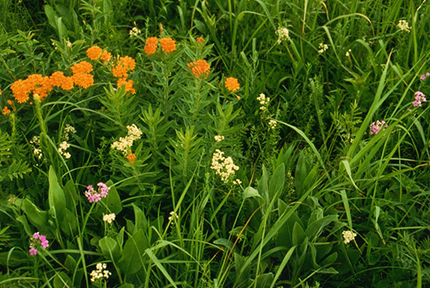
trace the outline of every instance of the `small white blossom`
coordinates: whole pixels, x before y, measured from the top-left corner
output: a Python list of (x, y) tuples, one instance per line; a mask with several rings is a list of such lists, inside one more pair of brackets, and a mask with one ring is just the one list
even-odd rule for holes
[(353, 241), (357, 235), (358, 234), (353, 233), (353, 232), (349, 230), (347, 231), (343, 231), (342, 234), (344, 239), (344, 243), (347, 244), (351, 241)]
[(113, 213), (109, 214), (107, 214), (103, 216), (103, 221), (104, 221), (110, 224), (115, 220), (116, 215)]
[(328, 45), (326, 44), (320, 43), (319, 46), (320, 49), (318, 51), (319, 54), (321, 54), (328, 50)]
[(224, 136), (220, 135), (216, 135), (215, 137), (214, 135), (214, 138), (216, 142), (220, 142), (224, 140)]
[(279, 44), (283, 43), (281, 42), (287, 40), (289, 41), (291, 40), (289, 36), (289, 30), (287, 28), (283, 27), (278, 27), (278, 28), (275, 33), (278, 37), (277, 43)]
[(410, 29), (408, 22), (405, 20), (399, 20), (399, 23), (397, 25), (398, 28), (402, 31), (410, 32), (411, 31), (411, 27)]
[(109, 277), (112, 273), (107, 270), (103, 270), (107, 268), (107, 265), (104, 263), (98, 263), (96, 266), (96, 270), (94, 270), (89, 274), (93, 277), (90, 279), (92, 283), (100, 279), (104, 278), (108, 279)]
[(223, 152), (218, 149), (216, 149), (213, 155), (211, 169), (216, 171), (216, 174), (221, 176), (221, 181), (225, 182), (223, 183), (228, 183), (230, 176), (235, 174), (235, 171), (239, 170), (239, 167), (233, 163), (233, 161), (231, 157), (227, 157), (227, 158), (223, 156), (224, 152)]
[(269, 121), (269, 125), (271, 129), (275, 129), (277, 124), (277, 121), (272, 119)]

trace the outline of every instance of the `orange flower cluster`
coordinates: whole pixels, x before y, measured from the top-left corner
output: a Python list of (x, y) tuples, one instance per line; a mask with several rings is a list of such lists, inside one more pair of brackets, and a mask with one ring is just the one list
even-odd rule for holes
[(96, 60), (100, 58), (103, 61), (109, 61), (112, 57), (111, 53), (107, 52), (109, 51), (103, 50), (97, 46), (92, 46), (86, 50), (86, 52), (88, 56), (91, 60)]
[(197, 42), (197, 43), (204, 42), (205, 42), (204, 38), (200, 37), (198, 37), (196, 38)]
[(71, 67), (73, 74), (72, 79), (75, 84), (80, 86), (86, 89), (94, 84), (94, 77), (92, 74), (88, 74), (93, 70), (93, 68), (91, 64), (85, 61), (82, 61), (76, 64), (75, 64)]
[(135, 69), (136, 62), (134, 61), (136, 60), (131, 57), (127, 56), (123, 57), (119, 57), (117, 63), (117, 64), (112, 70), (113, 77), (114, 76), (118, 78), (117, 82), (117, 86), (120, 87), (124, 85), (125, 85), (125, 91), (131, 92), (132, 94), (136, 93), (134, 88), (133, 87), (133, 81), (131, 80), (127, 80), (128, 75), (128, 71), (131, 71)]
[(210, 66), (207, 62), (206, 60), (197, 60), (196, 62), (192, 62), (187, 65), (191, 70), (191, 71), (195, 76), (197, 78), (201, 78), (204, 74), (204, 78), (206, 78), (210, 72)]
[(6, 105), (3, 109), (2, 113), (4, 114), (2, 115), (6, 115), (10, 113), (11, 113), (11, 111)]
[(160, 44), (162, 48), (163, 51), (167, 53), (170, 53), (176, 50), (176, 41), (169, 37), (168, 38), (164, 38), (160, 39)]
[(134, 154), (130, 154), (126, 157), (130, 164), (133, 164), (136, 158), (136, 155)]
[(148, 55), (152, 55), (152, 54), (156, 53), (157, 45), (158, 45), (158, 41), (157, 37), (149, 37), (151, 38), (147, 38), (145, 45), (144, 50)]
[(52, 89), (52, 85), (49, 77), (44, 77), (39, 74), (34, 74), (29, 76), (24, 80), (20, 79), (14, 82), (10, 87), (13, 93), (14, 97), (18, 103), (23, 103), (29, 100), (29, 93), (33, 92), (33, 95), (38, 94), (41, 100), (47, 96)]
[(225, 85), (228, 90), (233, 92), (239, 89), (240, 88), (240, 84), (239, 84), (237, 79), (232, 77), (227, 77), (225, 81)]

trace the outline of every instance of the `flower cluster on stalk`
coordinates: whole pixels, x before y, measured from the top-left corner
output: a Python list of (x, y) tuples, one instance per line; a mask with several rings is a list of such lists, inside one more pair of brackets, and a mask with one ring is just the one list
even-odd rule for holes
[(195, 62), (191, 62), (186, 66), (189, 68), (196, 78), (200, 79), (201, 78), (205, 78), (209, 75), (210, 71), (210, 66), (207, 62), (206, 60), (198, 60)]
[(356, 233), (353, 233), (353, 231), (347, 230), (348, 231), (344, 231), (343, 230), (342, 235), (344, 239), (344, 243), (347, 244), (352, 241), (354, 240), (357, 235)]
[(128, 133), (127, 136), (119, 138), (119, 141), (114, 142), (111, 146), (112, 149), (115, 149), (119, 151), (122, 151), (124, 155), (128, 154), (130, 150), (129, 150), (133, 145), (134, 141), (140, 139), (142, 134), (142, 131), (134, 124), (127, 126)]
[(388, 126), (385, 121), (381, 121), (377, 120), (377, 121), (372, 123), (370, 126), (370, 135), (376, 134), (383, 128), (384, 131)]
[(112, 273), (107, 270), (106, 271), (107, 265), (108, 264), (102, 263), (98, 263), (96, 266), (96, 270), (93, 270), (90, 274), (92, 278), (91, 279), (90, 278), (91, 282), (95, 282), (98, 280), (103, 278), (108, 279), (111, 274), (112, 276)]
[(415, 101), (413, 102), (413, 106), (416, 107), (420, 107), (422, 106), (422, 102), (427, 102), (425, 95), (420, 91), (418, 91), (414, 93), (415, 97)]
[(259, 102), (261, 106), (260, 105), (260, 110), (266, 110), (269, 102), (270, 102), (270, 98), (265, 96), (265, 94), (261, 93), (257, 99)]
[(37, 233), (34, 233), (31, 239), (30, 247), (29, 252), (31, 256), (33, 256), (37, 255), (38, 250), (37, 249), (38, 246), (41, 246), (46, 249), (49, 245), (49, 241), (47, 240), (45, 235), (41, 235), (39, 232), (35, 232)]
[(213, 153), (211, 169), (216, 171), (216, 174), (221, 176), (221, 181), (227, 184), (231, 175), (235, 175), (235, 171), (239, 171), (239, 167), (233, 163), (233, 161), (231, 157), (224, 157), (223, 154), (225, 153), (218, 149), (216, 149), (214, 153)]
[(100, 182), (97, 184), (98, 188), (96, 192), (96, 189), (95, 191), (92, 185), (88, 185), (87, 188), (86, 192), (85, 190), (85, 195), (90, 203), (97, 202), (101, 200), (101, 198), (106, 198), (110, 189), (105, 183)]

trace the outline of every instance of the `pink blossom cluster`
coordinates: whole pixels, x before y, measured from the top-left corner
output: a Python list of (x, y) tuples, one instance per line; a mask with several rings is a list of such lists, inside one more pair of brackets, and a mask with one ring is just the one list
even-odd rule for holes
[(384, 127), (384, 131), (387, 126), (388, 128), (388, 126), (385, 121), (381, 121), (377, 120), (377, 121), (372, 123), (370, 126), (370, 135), (377, 134), (380, 130), (380, 129)]
[(413, 102), (413, 106), (415, 107), (422, 106), (422, 102), (427, 102), (427, 101), (424, 94), (422, 92), (418, 91), (414, 93), (415, 97), (415, 101)]
[(90, 203), (97, 202), (101, 200), (101, 197), (106, 198), (107, 194), (110, 189), (107, 185), (101, 182), (97, 184), (98, 188), (98, 191), (94, 190), (92, 185), (87, 186), (87, 191), (85, 191), (85, 195)]
[(421, 75), (420, 78), (421, 80), (425, 80), (427, 76), (428, 78), (430, 75), (430, 73), (428, 72), (426, 73)]
[(36, 245), (40, 245), (44, 248), (47, 248), (49, 245), (49, 243), (47, 239), (46, 240), (46, 236), (39, 234), (39, 232), (35, 233), (34, 233), (31, 240), (32, 240), (32, 243), (30, 243), (30, 247), (29, 252), (31, 256), (37, 255), (37, 250), (35, 247)]

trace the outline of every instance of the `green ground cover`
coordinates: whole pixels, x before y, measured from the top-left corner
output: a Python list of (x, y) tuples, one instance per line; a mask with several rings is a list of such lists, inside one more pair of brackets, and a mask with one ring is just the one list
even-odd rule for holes
[(429, 42), (430, 2), (411, 0), (290, 0), (1, 0), (0, 5), (0, 187), (0, 287), (264, 287), (428, 287), (430, 283), (430, 146), (429, 111), (426, 97), (430, 92)]

